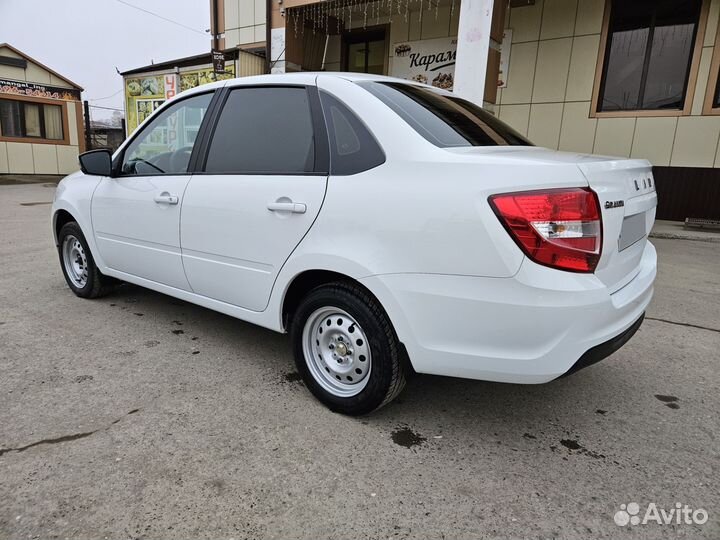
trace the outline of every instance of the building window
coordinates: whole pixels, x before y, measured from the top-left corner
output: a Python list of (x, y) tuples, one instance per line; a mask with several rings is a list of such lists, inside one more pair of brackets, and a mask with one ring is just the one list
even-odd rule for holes
[(26, 101), (0, 99), (0, 136), (7, 138), (22, 138), (54, 140), (64, 140), (62, 106)]
[(599, 90), (594, 111), (611, 113), (641, 111), (684, 111), (691, 100), (694, 82), (695, 64), (699, 56), (696, 52), (696, 44), (701, 42), (703, 11), (703, 0), (632, 0), (609, 0), (609, 14), (606, 18), (604, 55)]
[(720, 78), (718, 78), (718, 80), (715, 86), (715, 88), (712, 99), (711, 106), (712, 109), (716, 109), (720, 108)]
[(703, 111), (703, 115), (720, 115), (720, 31), (716, 36), (707, 87)]

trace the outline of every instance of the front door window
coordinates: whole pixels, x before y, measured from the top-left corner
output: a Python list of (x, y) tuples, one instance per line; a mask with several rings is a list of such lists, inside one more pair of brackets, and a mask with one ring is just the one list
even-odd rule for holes
[(150, 120), (148, 125), (143, 127), (142, 132), (130, 143), (125, 151), (121, 169), (123, 175), (153, 175), (186, 173), (193, 147), (203, 119), (212, 98), (212, 92), (190, 97), (171, 105)]

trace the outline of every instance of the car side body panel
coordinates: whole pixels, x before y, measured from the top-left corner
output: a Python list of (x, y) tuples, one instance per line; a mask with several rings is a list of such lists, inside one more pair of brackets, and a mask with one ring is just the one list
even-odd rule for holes
[(97, 254), (97, 246), (94, 237), (91, 216), (91, 204), (94, 191), (101, 181), (101, 177), (86, 175), (78, 171), (67, 176), (59, 183), (55, 192), (51, 216), (51, 222), (54, 241), (58, 245), (56, 225), (58, 214), (61, 210), (68, 212), (79, 224), (93, 253), (94, 259), (99, 269), (106, 268), (101, 258)]
[[(519, 383), (544, 383), (566, 373), (585, 352), (627, 330), (642, 316), (652, 297), (656, 265), (656, 253), (650, 242), (639, 243), (624, 255), (628, 261), (620, 276), (613, 275), (605, 282), (594, 274), (577, 274), (541, 266), (524, 255), (487, 202), (493, 194), (551, 188), (587, 188), (598, 182), (605, 168), (611, 168), (627, 183), (635, 172), (650, 170), (648, 162), (603, 158), (530, 147), (441, 148), (430, 143), (377, 98), (345, 76), (303, 73), (280, 77), (264, 76), (225, 81), (222, 86), (283, 83), (315, 84), (351, 108), (374, 135), (387, 156), (385, 162), (369, 170), (346, 176), (329, 176), (318, 216), (278, 270), (265, 309), (259, 297), (246, 304), (257, 310), (239, 306), (234, 293), (224, 296), (218, 284), (212, 298), (111, 269), (98, 256), (95, 260), (101, 272), (277, 331), (286, 331), (282, 307), (293, 280), (306, 271), (325, 270), (345, 275), (366, 287), (382, 303), (417, 372)], [(61, 182), (53, 210), (65, 209), (78, 220), (94, 253), (97, 253), (89, 204), (99, 179), (77, 174)], [(627, 206), (633, 211), (648, 212), (648, 226), (652, 226), (656, 197), (653, 191)], [(202, 233), (193, 230), (194, 250), (200, 252)], [(622, 225), (623, 210), (613, 209), (617, 216), (616, 230)], [(195, 227), (203, 224), (202, 214), (193, 216)], [(617, 190), (607, 196), (613, 200), (625, 195)], [(190, 179), (190, 184), (200, 186), (202, 177)]]

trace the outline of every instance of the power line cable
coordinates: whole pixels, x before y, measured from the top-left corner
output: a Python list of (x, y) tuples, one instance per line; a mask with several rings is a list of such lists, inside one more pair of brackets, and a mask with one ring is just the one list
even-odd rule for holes
[(206, 32), (201, 31), (174, 20), (170, 19), (159, 14), (145, 9), (130, 3), (123, 0), (114, 0), (117, 2), (140, 11), (181, 27), (194, 32), (202, 35), (207, 36)]
[(122, 87), (121, 89), (111, 95), (99, 98), (89, 99), (87, 100), (90, 101), (97, 101), (109, 99), (117, 95), (121, 92), (123, 91)]
[(89, 108), (91, 108), (107, 110), (115, 111), (124, 112), (123, 109), (108, 107), (93, 105), (89, 105)]
[(287, 48), (283, 48), (283, 49), (276, 59), (270, 63), (270, 69), (272, 69), (280, 59), (283, 54), (285, 53), (286, 49)]

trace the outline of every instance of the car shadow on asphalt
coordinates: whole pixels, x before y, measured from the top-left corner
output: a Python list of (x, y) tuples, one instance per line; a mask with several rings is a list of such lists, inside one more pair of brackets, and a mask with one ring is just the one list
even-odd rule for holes
[[(573, 409), (581, 406), (589, 416), (595, 413), (596, 408), (613, 400), (613, 395), (627, 383), (617, 370), (604, 368), (602, 363), (568, 377), (539, 385), (520, 385), (416, 374), (411, 377), (405, 390), (394, 402), (369, 416), (371, 422), (387, 422), (398, 416), (411, 417), (430, 414), (455, 419), (471, 414), (495, 422), (547, 423), (561, 415), (573, 414)], [(293, 381), (301, 384), (295, 368), (288, 336), (234, 318), (154, 291), (129, 284), (123, 284), (116, 292), (100, 301), (115, 305), (127, 306), (128, 311), (152, 317), (171, 332), (200, 338), (206, 346), (216, 340), (218, 346), (242, 349), (252, 346), (257, 353), (255, 357), (242, 360), (262, 362), (263, 366), (277, 372), (278, 381)]]

